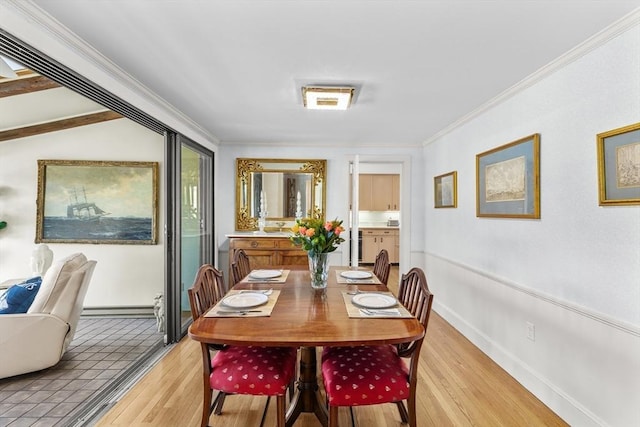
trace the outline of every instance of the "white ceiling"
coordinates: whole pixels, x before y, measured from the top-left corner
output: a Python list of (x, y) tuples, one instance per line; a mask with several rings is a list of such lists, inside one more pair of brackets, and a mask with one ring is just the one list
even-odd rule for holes
[[(452, 0), (394, 1), (222, 0), (31, 0), (138, 81), (199, 124), (222, 143), (250, 142), (259, 143), (374, 145), (380, 144), (419, 145), (444, 129), (640, 6), (640, 0), (547, 0), (494, 0), (490, 1)], [(357, 87), (354, 105), (346, 112), (304, 110), (300, 91), (302, 84), (351, 85)]]

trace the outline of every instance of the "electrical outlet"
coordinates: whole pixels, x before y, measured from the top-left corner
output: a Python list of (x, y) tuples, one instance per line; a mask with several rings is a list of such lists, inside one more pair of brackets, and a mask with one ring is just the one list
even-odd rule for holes
[(529, 322), (526, 323), (527, 327), (527, 338), (532, 341), (535, 341), (535, 326), (533, 323)]

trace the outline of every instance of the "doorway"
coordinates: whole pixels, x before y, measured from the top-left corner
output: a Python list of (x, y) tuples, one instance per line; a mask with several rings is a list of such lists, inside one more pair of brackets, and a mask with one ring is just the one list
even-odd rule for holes
[[(409, 196), (410, 180), (410, 158), (378, 158), (362, 156), (356, 156), (349, 164), (349, 172), (352, 179), (350, 188), (349, 211), (351, 222), (350, 265), (371, 264), (371, 254), (381, 247), (395, 253), (391, 264), (397, 265), (400, 272), (404, 271), (402, 266), (410, 265), (410, 245), (409, 224), (410, 200)], [(376, 205), (366, 202), (366, 196), (363, 200), (362, 192), (370, 192), (374, 194), (389, 193), (385, 195), (396, 201)], [(394, 245), (389, 249), (392, 240)], [(362, 176), (368, 176), (364, 180)]]

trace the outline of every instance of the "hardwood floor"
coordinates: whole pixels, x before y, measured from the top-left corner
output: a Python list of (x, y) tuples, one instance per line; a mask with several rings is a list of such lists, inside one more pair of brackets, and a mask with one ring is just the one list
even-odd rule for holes
[[(421, 352), (418, 383), (417, 416), (419, 426), (566, 426), (568, 425), (460, 334), (436, 313), (432, 312), (426, 339)], [(201, 360), (199, 344), (186, 337), (177, 345), (97, 423), (97, 427), (118, 426), (152, 426), (157, 427), (198, 426), (202, 402), (201, 377)], [(225, 402), (223, 414), (211, 416), (210, 427), (242, 427), (259, 425), (265, 398), (248, 396), (230, 396)], [(367, 407), (357, 407), (354, 411), (358, 425), (362, 427), (402, 426), (395, 404), (386, 404)], [(299, 427), (315, 427), (321, 425), (311, 414), (305, 414), (294, 424)], [(390, 288), (397, 292), (398, 268), (393, 267), (389, 278)], [(267, 418), (266, 427), (275, 426), (274, 412), (276, 403), (272, 401)], [(341, 409), (340, 426), (350, 426), (349, 410)]]

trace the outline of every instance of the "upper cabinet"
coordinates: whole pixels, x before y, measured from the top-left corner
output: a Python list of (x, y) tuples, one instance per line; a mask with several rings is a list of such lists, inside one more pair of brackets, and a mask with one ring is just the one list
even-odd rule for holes
[(399, 191), (400, 192), (399, 174), (361, 174), (359, 177), (359, 210), (366, 211), (396, 211), (400, 209)]

